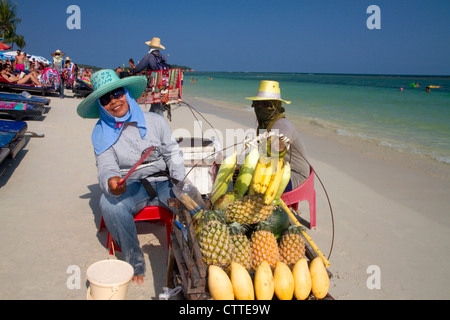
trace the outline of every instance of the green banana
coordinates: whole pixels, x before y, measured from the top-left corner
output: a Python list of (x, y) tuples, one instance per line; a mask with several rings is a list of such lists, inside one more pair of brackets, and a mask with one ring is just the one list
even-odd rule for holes
[(233, 176), (237, 161), (237, 153), (235, 150), (233, 154), (224, 159), (220, 167), (213, 185), (211, 193), (210, 200), (213, 205), (219, 198), (227, 192), (228, 186)]
[(245, 161), (239, 172), (239, 174), (235, 182), (234, 189), (239, 197), (243, 197), (247, 191), (252, 181), (252, 179), (259, 157), (259, 152), (257, 148), (253, 148), (247, 156), (246, 155)]
[(280, 205), (281, 203), (281, 199), (280, 201), (281, 196), (284, 192), (290, 180), (291, 170), (291, 168), (289, 162), (285, 161), (284, 166), (284, 170), (282, 179), (277, 192), (274, 199), (275, 199), (275, 205)]

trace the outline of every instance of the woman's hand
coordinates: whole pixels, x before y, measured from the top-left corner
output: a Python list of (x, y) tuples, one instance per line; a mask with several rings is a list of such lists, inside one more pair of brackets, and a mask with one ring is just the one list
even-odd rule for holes
[(118, 185), (121, 179), (122, 179), (120, 176), (116, 176), (111, 178), (108, 180), (108, 185), (111, 192), (112, 193), (115, 195), (120, 195), (126, 191), (126, 182), (123, 182), (120, 186)]

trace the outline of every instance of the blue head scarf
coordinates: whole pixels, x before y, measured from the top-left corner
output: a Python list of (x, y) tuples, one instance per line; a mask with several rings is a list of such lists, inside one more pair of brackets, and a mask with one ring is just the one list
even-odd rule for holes
[(124, 89), (129, 107), (128, 112), (120, 118), (112, 116), (100, 103), (98, 99), (97, 101), (100, 113), (100, 118), (94, 128), (91, 136), (94, 149), (96, 154), (101, 154), (114, 144), (118, 139), (122, 131), (124, 122), (136, 122), (142, 139), (144, 139), (147, 131), (143, 112), (138, 104), (125, 87)]

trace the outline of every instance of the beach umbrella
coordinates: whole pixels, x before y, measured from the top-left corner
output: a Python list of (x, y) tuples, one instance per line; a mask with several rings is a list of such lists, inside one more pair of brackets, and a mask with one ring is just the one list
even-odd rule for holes
[(44, 64), (51, 64), (49, 60), (41, 56), (31, 55), (27, 55), (29, 59), (29, 60), (33, 60), (34, 59), (39, 62), (42, 62)]
[(8, 50), (11, 49), (11, 46), (8, 45), (1, 42), (0, 43), (0, 51)]
[[(31, 61), (34, 57), (34, 59), (45, 64), (51, 64), (49, 60), (41, 56), (33, 55), (31, 54), (27, 54), (27, 56)], [(7, 58), (11, 60), (14, 60), (17, 53), (16, 51), (7, 51), (9, 52), (4, 52), (0, 53), (0, 56), (3, 58)]]
[(1, 53), (2, 57), (7, 58), (11, 60), (15, 60), (14, 59), (17, 53), (15, 52), (17, 51), (9, 51), (7, 52), (3, 52)]

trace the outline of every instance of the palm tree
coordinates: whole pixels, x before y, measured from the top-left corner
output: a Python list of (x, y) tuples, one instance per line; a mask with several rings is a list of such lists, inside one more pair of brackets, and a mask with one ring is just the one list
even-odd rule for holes
[[(11, 43), (12, 45), (17, 42), (15, 40), (17, 39), (16, 30), (17, 24), (21, 22), (21, 19), (16, 17), (16, 13), (17, 3), (13, 5), (7, 0), (0, 0), (0, 34), (6, 43)], [(22, 40), (23, 42), (23, 36)]]
[(23, 50), (23, 49), (26, 45), (26, 43), (23, 36), (21, 35), (16, 35), (14, 39), (13, 38), (13, 43), (17, 44), (17, 45), (21, 50), (22, 52)]

